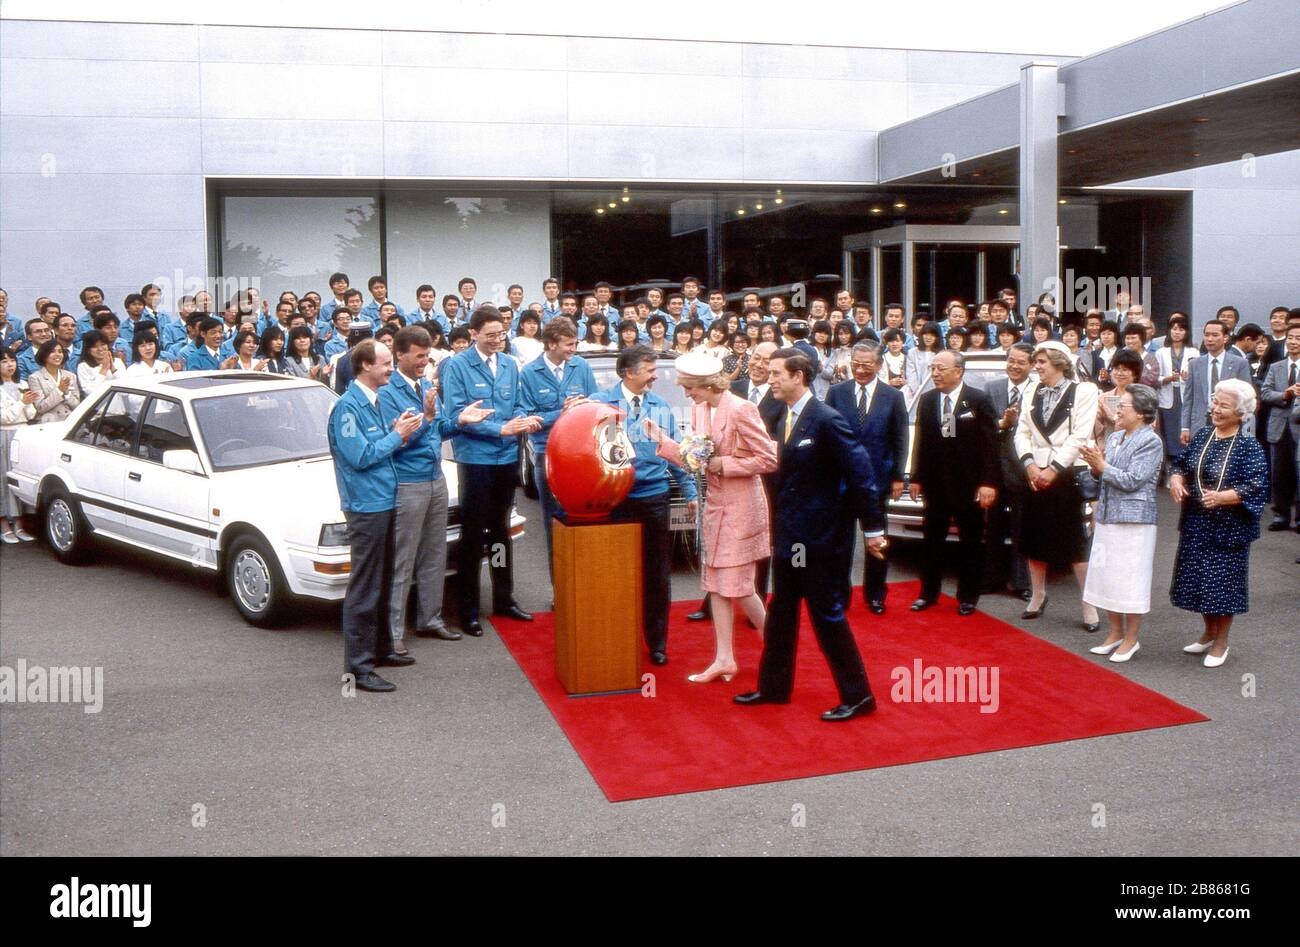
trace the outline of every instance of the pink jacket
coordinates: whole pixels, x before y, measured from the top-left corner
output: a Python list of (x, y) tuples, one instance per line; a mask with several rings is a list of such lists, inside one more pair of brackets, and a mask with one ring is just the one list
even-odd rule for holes
[[(706, 564), (715, 567), (737, 566), (770, 556), (769, 511), (760, 475), (777, 470), (776, 444), (769, 436), (755, 405), (727, 391), (715, 410), (711, 430), (708, 404), (694, 404), (692, 411), (692, 428), (695, 433), (711, 436), (715, 444), (715, 455), (722, 459), (722, 474), (708, 473), (703, 526)], [(657, 452), (679, 466), (682, 460), (678, 444), (665, 436), (661, 441)]]

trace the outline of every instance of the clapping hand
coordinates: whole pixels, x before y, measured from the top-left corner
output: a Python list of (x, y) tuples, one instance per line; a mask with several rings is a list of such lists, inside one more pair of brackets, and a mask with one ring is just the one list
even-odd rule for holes
[(70, 374), (65, 374), (61, 373), (59, 376), (58, 383), (59, 390), (63, 393), (67, 392), (72, 379)]
[[(463, 425), (467, 425), (480, 423), (493, 413), (495, 409), (491, 408), (486, 409), (479, 407), (482, 403), (481, 399), (468, 405), (462, 411), (458, 418), (458, 424)], [(426, 410), (429, 401), (426, 397)], [(430, 396), (434, 395), (431, 391)]]
[(401, 437), (405, 443), (423, 422), (423, 415), (412, 411), (406, 411), (394, 421), (393, 428)]
[(22, 394), (21, 400), (23, 404), (34, 404), (39, 398), (38, 392), (29, 389), (24, 391)]
[(1093, 445), (1081, 448), (1081, 456), (1095, 474), (1100, 474), (1105, 467), (1104, 452), (1100, 447)]
[(523, 433), (529, 433), (540, 430), (542, 424), (541, 419), (535, 416), (523, 416), (513, 418), (503, 424), (501, 430), (502, 437), (514, 436)]

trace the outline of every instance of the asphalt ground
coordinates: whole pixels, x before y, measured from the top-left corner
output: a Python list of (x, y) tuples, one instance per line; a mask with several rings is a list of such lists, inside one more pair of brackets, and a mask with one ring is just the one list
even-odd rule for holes
[[(1251, 553), (1251, 611), (1234, 626), (1229, 662), (1212, 671), (1179, 650), (1199, 633), (1199, 618), (1169, 607), (1166, 594), (1176, 541), (1174, 506), (1163, 496), (1153, 611), (1142, 634), (1143, 652), (1118, 672), (1208, 715), (1212, 722), (837, 775), (610, 804), (495, 633), (454, 642), (408, 638), (418, 665), (386, 672), (400, 685), (396, 694), (340, 696), (342, 654), (337, 607), (305, 603), (282, 630), (250, 628), (195, 572), (110, 546), (85, 567), (63, 567), (39, 544), (0, 550), (0, 664), (104, 666), (105, 699), (98, 715), (69, 704), (0, 704), (0, 854), (175, 854), (872, 854), (1284, 855), (1297, 851), (1297, 738), (1297, 534), (1266, 532)], [(1048, 612), (1026, 630), (1078, 653), (1100, 640), (1081, 631), (1073, 579), (1055, 577)], [(541, 531), (533, 525), (521, 541), (516, 568), (517, 596), (526, 609), (543, 610), (551, 598)], [(1007, 595), (988, 595), (980, 608), (1015, 625), (1024, 603)], [(697, 598), (698, 578), (682, 565), (673, 578), (674, 598)], [(914, 578), (915, 551), (896, 548), (893, 578)], [(537, 505), (520, 498), (521, 511), (536, 525)], [(890, 609), (909, 604), (895, 593)]]

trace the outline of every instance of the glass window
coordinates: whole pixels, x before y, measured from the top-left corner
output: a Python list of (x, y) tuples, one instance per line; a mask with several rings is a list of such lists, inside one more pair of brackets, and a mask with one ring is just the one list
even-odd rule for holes
[(333, 392), (319, 385), (274, 388), (255, 393), (202, 398), (193, 402), (194, 414), (213, 467), (217, 471), (326, 456), (330, 453), (327, 434), (329, 414), (336, 398)]
[(136, 437), (138, 425), (141, 398), (119, 390), (112, 393), (108, 400), (104, 411), (94, 432), (92, 446), (98, 447), (121, 453), (130, 453)]
[(109, 401), (109, 396), (106, 392), (96, 405), (87, 412), (68, 436), (68, 439), (78, 443), (89, 445), (93, 443), (95, 430)]
[(155, 398), (150, 401), (141, 422), (139, 441), (136, 451), (138, 457), (157, 463), (162, 463), (164, 451), (182, 449), (195, 450), (181, 404), (174, 401)]
[(273, 305), (283, 290), (291, 290), (300, 295), (313, 288), (329, 302), (328, 277), (334, 271), (343, 271), (364, 294), (368, 277), (381, 273), (381, 216), (379, 199), (372, 195), (276, 194), (224, 195), (221, 200), (221, 222), (220, 271), (227, 286), (249, 285), (248, 281), (257, 279), (262, 297)]

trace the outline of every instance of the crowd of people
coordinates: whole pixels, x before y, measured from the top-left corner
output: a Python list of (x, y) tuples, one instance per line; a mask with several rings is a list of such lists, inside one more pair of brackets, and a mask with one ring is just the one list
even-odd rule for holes
[[(1112, 309), (1060, 314), (1046, 293), (1021, 314), (1013, 289), (977, 305), (953, 299), (938, 319), (888, 303), (877, 322), (870, 305), (845, 291), (792, 310), (783, 297), (707, 290), (694, 276), (616, 306), (608, 282), (576, 295), (549, 278), (532, 304), (517, 283), (499, 304), (480, 300), (472, 277), (444, 296), (422, 284), (409, 310), (389, 298), (385, 277), (370, 277), (364, 293), (336, 272), (326, 294), (284, 292), (273, 305), (254, 288), (236, 292), (219, 310), (208, 292), (182, 297), (168, 314), (155, 284), (125, 297), (120, 316), (93, 285), (80, 292), (78, 315), (43, 297), (27, 320), (12, 314), (0, 289), (0, 368), (5, 453), (17, 425), (61, 420), (104, 383), (120, 377), (202, 369), (272, 372), (319, 380), (340, 392), (330, 431), (355, 564), (344, 614), (347, 667), (367, 689), (389, 689), (374, 667), (413, 662), (404, 646), (407, 592), (418, 587), (415, 634), (459, 638), (441, 619), (447, 497), (439, 462), (445, 438), (457, 459), (463, 535), (482, 535), (486, 543), (461, 543), (457, 608), (462, 633), (480, 634), (477, 575), (485, 549), (490, 552), (494, 613), (528, 619), (514, 599), (508, 523), (516, 483), (521, 435), (531, 439), (549, 549), (551, 517), (562, 513), (545, 481), (547, 432), (565, 408), (585, 398), (619, 404), (636, 450), (636, 485), (614, 518), (641, 522), (647, 581), (667, 556), (669, 465), (680, 465), (669, 405), (651, 390), (660, 359), (677, 358), (676, 378), (695, 405), (692, 427), (729, 435), (708, 464), (704, 604), (691, 618), (714, 618), (718, 656), (698, 681), (734, 675), (733, 608), (780, 645), (761, 679), (760, 698), (781, 699), (794, 640), (772, 630), (789, 623), (791, 601), (807, 600), (828, 658), (844, 671), (838, 720), (863, 711), (870, 693), (840, 633), (849, 580), (836, 559), (811, 580), (780, 549), (791, 535), (815, 535), (818, 550), (840, 549), (855, 522), (869, 538), (862, 594), (876, 615), (886, 610), (885, 503), (907, 491), (924, 505), (924, 555), (918, 612), (936, 606), (948, 531), (957, 528), (958, 615), (973, 613), (980, 593), (1005, 588), (1025, 600), (1024, 620), (1044, 614), (1049, 568), (1072, 569), (1081, 590), (1083, 626), (1098, 631), (1106, 611), (1110, 634), (1092, 651), (1123, 662), (1138, 652), (1141, 617), (1148, 612), (1156, 535), (1155, 496), (1162, 477), (1182, 510), (1171, 602), (1204, 616), (1204, 634), (1186, 649), (1214, 667), (1226, 658), (1231, 617), (1247, 610), (1247, 558), (1271, 485), (1275, 531), (1300, 526), (1296, 484), (1300, 418), (1300, 310), (1276, 307), (1265, 330), (1226, 305), (1203, 325), (1197, 347), (1187, 313), (1172, 312), (1160, 337), (1143, 307), (1120, 292)], [(645, 635), (652, 662), (667, 663), (667, 582), (646, 582)], [(805, 422), (829, 432), (815, 441), (839, 445), (804, 474), (798, 425)], [(583, 352), (616, 352), (619, 384), (599, 392)], [(1005, 381), (971, 383), (964, 368), (976, 352), (1005, 359)], [(5, 543), (30, 541), (7, 491), (0, 510)], [(693, 477), (680, 476), (687, 502), (696, 503)], [(770, 578), (777, 597), (764, 607)]]

